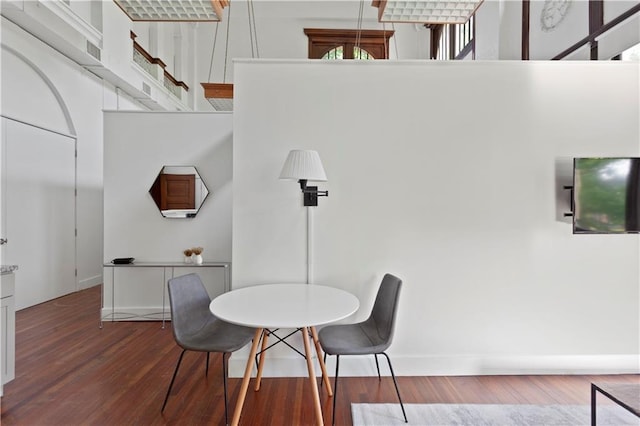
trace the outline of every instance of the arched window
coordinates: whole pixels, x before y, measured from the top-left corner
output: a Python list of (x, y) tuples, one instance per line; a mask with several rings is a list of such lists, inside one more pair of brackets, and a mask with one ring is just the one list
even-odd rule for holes
[(338, 46), (328, 51), (321, 59), (337, 60), (344, 59), (372, 60), (375, 59), (370, 53), (363, 49), (356, 46), (353, 47), (352, 58), (345, 58), (344, 46)]
[(394, 34), (393, 30), (389, 31), (383, 30), (360, 30), (310, 29), (303, 29), (309, 40), (308, 59), (360, 59), (364, 60), (379, 59), (389, 59), (389, 39)]

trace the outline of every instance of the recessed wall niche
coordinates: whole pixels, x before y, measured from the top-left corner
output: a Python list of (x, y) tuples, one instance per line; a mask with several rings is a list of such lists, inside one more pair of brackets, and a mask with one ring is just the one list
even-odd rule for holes
[(194, 166), (163, 166), (152, 185), (149, 192), (156, 205), (163, 217), (170, 218), (191, 218), (195, 217), (209, 194), (209, 190)]

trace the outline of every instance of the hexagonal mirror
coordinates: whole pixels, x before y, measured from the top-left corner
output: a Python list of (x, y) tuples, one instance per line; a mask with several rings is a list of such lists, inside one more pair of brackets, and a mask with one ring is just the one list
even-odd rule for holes
[(163, 217), (170, 218), (194, 218), (209, 194), (207, 187), (194, 166), (163, 166), (149, 191), (149, 192)]

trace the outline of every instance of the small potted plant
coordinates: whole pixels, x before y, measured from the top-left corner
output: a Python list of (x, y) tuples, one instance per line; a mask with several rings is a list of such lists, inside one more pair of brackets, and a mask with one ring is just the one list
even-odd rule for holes
[(193, 254), (193, 263), (198, 264), (202, 264), (203, 260), (202, 253), (204, 249), (201, 247), (195, 247), (191, 249), (191, 250)]
[(183, 251), (184, 257), (184, 263), (192, 263), (193, 261), (192, 255), (193, 253), (192, 249), (186, 249)]

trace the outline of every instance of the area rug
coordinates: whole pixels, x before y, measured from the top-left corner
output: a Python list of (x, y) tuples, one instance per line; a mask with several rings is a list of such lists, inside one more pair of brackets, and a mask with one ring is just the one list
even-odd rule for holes
[[(455, 425), (478, 426), (572, 426), (590, 425), (590, 407), (586, 405), (519, 405), (475, 404), (404, 404), (409, 425), (430, 426), (451, 426)], [(406, 425), (399, 404), (351, 404), (353, 426), (385, 426)], [(629, 425), (640, 426), (640, 419), (622, 407), (611, 405), (597, 405), (597, 426), (624, 426)]]

